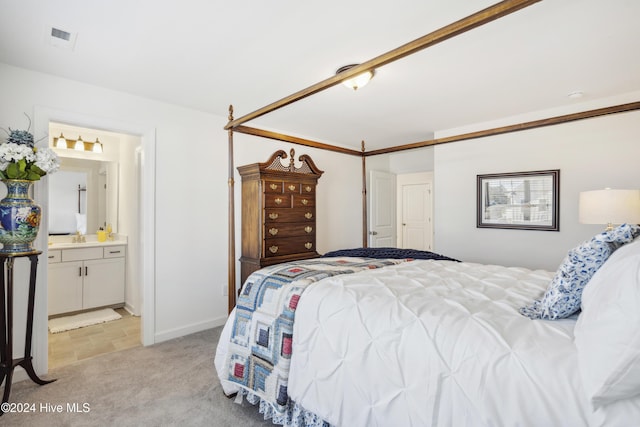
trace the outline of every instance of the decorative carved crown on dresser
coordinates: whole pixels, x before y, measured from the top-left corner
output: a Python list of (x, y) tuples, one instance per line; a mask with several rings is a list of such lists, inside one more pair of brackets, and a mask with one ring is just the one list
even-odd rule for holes
[(323, 171), (317, 168), (312, 159), (306, 155), (299, 156), (300, 167), (296, 167), (294, 163), (295, 151), (291, 148), (288, 165), (284, 165), (281, 160), (287, 158), (286, 152), (282, 150), (273, 153), (268, 161), (237, 167), (242, 179), (242, 233), (241, 278), (243, 284), (251, 273), (265, 266), (288, 261), (307, 259), (319, 256), (316, 250), (316, 185)]

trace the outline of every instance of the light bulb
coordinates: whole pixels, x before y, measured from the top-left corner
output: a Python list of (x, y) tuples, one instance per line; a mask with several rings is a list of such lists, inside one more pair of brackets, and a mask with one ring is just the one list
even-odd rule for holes
[(103, 147), (98, 138), (96, 138), (96, 142), (93, 144), (92, 151), (95, 153), (103, 153)]
[(68, 148), (67, 147), (67, 142), (62, 133), (61, 133), (60, 137), (57, 138), (55, 144), (55, 148), (64, 149)]
[(74, 150), (83, 151), (84, 151), (84, 142), (81, 137), (79, 137), (74, 146)]

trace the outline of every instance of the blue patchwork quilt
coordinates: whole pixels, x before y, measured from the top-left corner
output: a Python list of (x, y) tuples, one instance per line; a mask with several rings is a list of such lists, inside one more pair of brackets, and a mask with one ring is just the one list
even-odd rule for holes
[(408, 261), (407, 259), (327, 258), (318, 258), (311, 260), (299, 261), (271, 266), (257, 271), (250, 275), (244, 285), (237, 302), (226, 361), (227, 379), (241, 387), (242, 393), (261, 400), (261, 407), (267, 401), (272, 408), (271, 414), (275, 420), (286, 413), (287, 407), (290, 403), (287, 391), (293, 336), (293, 325), (297, 304), (306, 287), (326, 277), (345, 274), (397, 264)]

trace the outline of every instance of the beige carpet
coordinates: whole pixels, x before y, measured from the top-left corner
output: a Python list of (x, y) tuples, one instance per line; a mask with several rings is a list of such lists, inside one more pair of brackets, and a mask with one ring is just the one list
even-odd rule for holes
[[(235, 404), (232, 399), (224, 398), (213, 363), (214, 354), (221, 327), (147, 347), (139, 347), (100, 356), (53, 370), (44, 378), (57, 378), (56, 382), (41, 387), (28, 380), (13, 384), (10, 402), (35, 404), (35, 413), (7, 413), (0, 417), (0, 423), (3, 427), (16, 426), (179, 426), (263, 426), (274, 425), (269, 421), (264, 421), (256, 408), (245, 401), (242, 405)], [(44, 408), (48, 405), (63, 405), (63, 413), (47, 413)], [(67, 412), (68, 404), (73, 409), (74, 403), (79, 412)]]

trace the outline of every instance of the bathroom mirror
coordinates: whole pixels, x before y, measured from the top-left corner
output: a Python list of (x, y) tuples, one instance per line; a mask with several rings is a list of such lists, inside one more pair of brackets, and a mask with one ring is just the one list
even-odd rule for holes
[(49, 209), (48, 222), (50, 235), (59, 235), (74, 234), (78, 230), (86, 234), (94, 234), (101, 227), (106, 228), (107, 224), (111, 224), (113, 233), (117, 232), (118, 224), (118, 162), (112, 162), (60, 157), (61, 165), (58, 172), (48, 175), (49, 183)]

